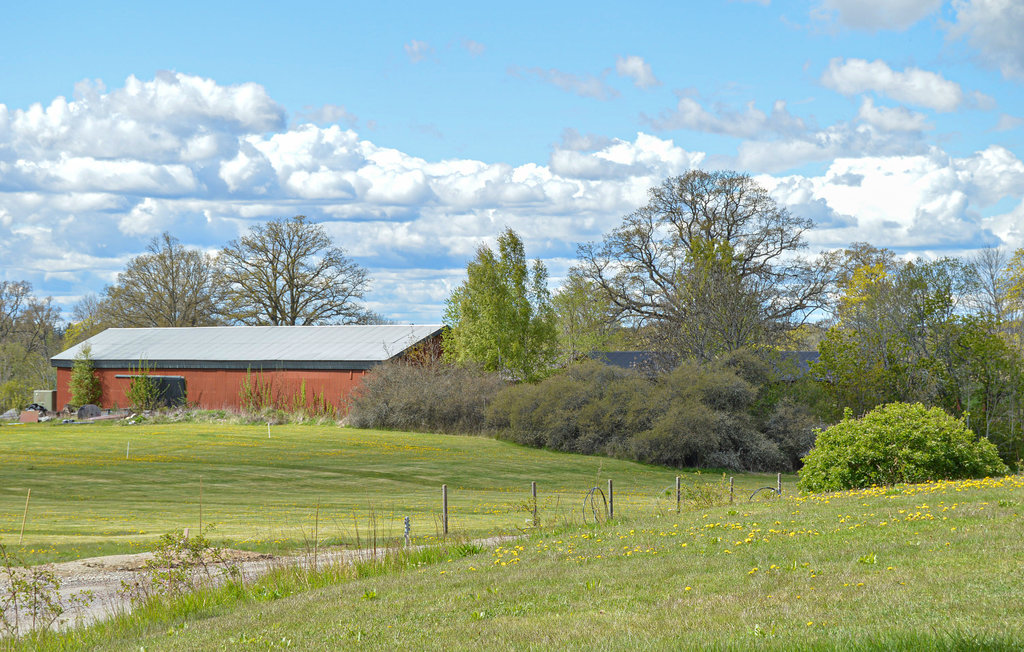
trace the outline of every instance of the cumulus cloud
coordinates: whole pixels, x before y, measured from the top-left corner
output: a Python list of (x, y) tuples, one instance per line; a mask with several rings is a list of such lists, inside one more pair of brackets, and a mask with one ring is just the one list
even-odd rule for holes
[(644, 89), (660, 85), (661, 83), (654, 75), (650, 65), (642, 57), (634, 55), (630, 55), (625, 57), (619, 56), (616, 62), (616, 73), (621, 76), (631, 79), (636, 87)]
[(898, 101), (943, 112), (953, 111), (959, 107), (965, 97), (959, 84), (948, 80), (936, 73), (911, 67), (902, 72), (894, 71), (882, 59), (869, 62), (863, 59), (849, 59), (833, 58), (821, 78), (822, 84), (845, 95), (852, 95), (873, 91), (887, 96)]
[(422, 61), (432, 54), (433, 50), (429, 43), (413, 39), (403, 46), (405, 52), (407, 56), (412, 63), (418, 63)]
[(655, 129), (662, 130), (687, 129), (711, 133), (724, 134), (744, 138), (763, 138), (768, 136), (784, 134), (791, 135), (806, 131), (807, 126), (801, 118), (792, 115), (788, 110), (785, 102), (779, 99), (775, 102), (770, 113), (766, 113), (757, 108), (754, 102), (749, 102), (743, 110), (737, 110), (718, 104), (710, 111), (694, 98), (685, 95), (680, 97), (675, 110), (663, 112), (656, 118), (644, 117)]
[[(597, 239), (647, 199), (647, 190), (665, 178), (707, 164), (706, 155), (649, 132), (618, 139), (566, 130), (545, 163), (510, 164), (467, 159), (426, 160), (376, 143), (339, 122), (287, 124), (283, 112), (258, 85), (224, 86), (199, 78), (167, 74), (148, 82), (131, 78), (121, 87), (108, 90), (96, 81), (83, 85), (72, 101), (60, 100), (18, 112), (0, 104), (0, 255), (7, 278), (26, 278), (65, 304), (112, 281), (129, 257), (143, 251), (149, 238), (166, 229), (190, 245), (213, 251), (251, 226), (268, 219), (304, 213), (323, 225), (376, 279), (370, 306), (397, 319), (436, 321), (440, 306), (479, 244), (510, 226), (524, 237), (528, 253), (564, 267), (578, 242)], [(916, 114), (865, 101), (856, 121), (811, 130), (779, 104), (770, 111), (695, 110), (701, 128), (776, 140), (751, 140), (740, 145), (740, 169), (783, 171), (800, 160), (831, 156), (827, 171), (818, 176), (759, 177), (793, 212), (816, 221), (817, 246), (837, 246), (864, 239), (896, 246), (952, 246), (958, 237), (969, 243), (1019, 239), (1020, 208), (1005, 209), (1004, 198), (1024, 196), (1024, 164), (1008, 148), (994, 147), (957, 159), (921, 144)], [(170, 108), (190, 95), (192, 122), (175, 119)], [(138, 134), (151, 136), (152, 148), (141, 147)], [(985, 217), (985, 208), (995, 206), (1004, 213)], [(111, 143), (96, 137), (101, 124)]]
[(932, 128), (927, 122), (926, 116), (920, 113), (910, 111), (904, 107), (885, 108), (875, 106), (871, 98), (864, 98), (858, 113), (858, 119), (874, 126), (884, 131), (920, 131)]
[(578, 75), (552, 68), (548, 69), (534, 68), (523, 69), (516, 67), (511, 67), (508, 72), (514, 76), (532, 76), (561, 89), (579, 96), (601, 100), (609, 100), (619, 96), (619, 92), (606, 83), (604, 76), (586, 75)]
[(847, 27), (869, 31), (884, 30), (904, 30), (941, 8), (942, 0), (824, 0), (814, 12), (820, 17), (828, 17)]
[(1006, 78), (1024, 81), (1024, 41), (1021, 37), (1024, 32), (1024, 5), (1017, 0), (954, 0), (953, 5), (956, 12), (956, 19), (950, 32), (952, 36), (966, 39), (981, 55), (986, 62), (999, 69)]

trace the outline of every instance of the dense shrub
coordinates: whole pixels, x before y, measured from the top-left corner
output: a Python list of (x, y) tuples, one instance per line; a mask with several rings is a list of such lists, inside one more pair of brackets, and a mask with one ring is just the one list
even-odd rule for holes
[(498, 375), (470, 368), (429, 361), (422, 362), (392, 361), (376, 367), (367, 375), (350, 401), (349, 423), (358, 427), (395, 429), (450, 433), (480, 433), (484, 428), (486, 407), (505, 384)]
[(592, 361), (585, 361), (539, 383), (510, 386), (499, 393), (488, 412), (488, 425), (502, 437), (521, 444), (587, 454), (610, 454), (623, 449), (630, 434), (641, 428), (647, 408), (643, 405), (649, 394), (649, 381), (634, 372), (623, 370)]
[(766, 368), (751, 356), (739, 356), (710, 366), (686, 361), (671, 373), (654, 378), (587, 360), (537, 384), (511, 386), (502, 391), (489, 408), (489, 425), (502, 437), (522, 444), (572, 452), (626, 457), (649, 463), (681, 467), (718, 467), (754, 470), (784, 470), (794, 468), (810, 445), (813, 435), (808, 416), (792, 405), (779, 406), (764, 420), (757, 416), (759, 393), (758, 383), (768, 378)]
[(815, 446), (805, 458), (800, 474), (799, 488), (809, 491), (830, 491), (907, 482), (912, 483), (934, 480), (979, 477), (1008, 473), (1008, 469), (999, 458), (996, 448), (985, 438), (978, 439), (962, 422), (938, 408), (929, 409), (920, 404), (892, 403), (877, 408), (860, 419), (854, 419), (849, 409), (841, 422), (818, 434)]

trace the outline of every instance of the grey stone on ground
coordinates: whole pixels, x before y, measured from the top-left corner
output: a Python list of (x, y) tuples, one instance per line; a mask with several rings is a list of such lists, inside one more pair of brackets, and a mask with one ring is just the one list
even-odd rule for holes
[(98, 417), (102, 415), (101, 409), (95, 405), (91, 404), (85, 404), (78, 409), (77, 416), (78, 419), (88, 419)]
[(17, 421), (19, 417), (20, 413), (17, 409), (11, 409), (0, 415), (0, 420), (13, 421)]

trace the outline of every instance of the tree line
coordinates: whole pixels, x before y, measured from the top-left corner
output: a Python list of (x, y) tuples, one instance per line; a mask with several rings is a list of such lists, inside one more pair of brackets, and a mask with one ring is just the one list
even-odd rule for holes
[(99, 293), (88, 295), (73, 306), (71, 322), (65, 325), (52, 298), (36, 298), (28, 282), (0, 282), (0, 408), (23, 407), (31, 401), (31, 390), (55, 386), (55, 376), (49, 364), (49, 357), (110, 327), (176, 327), (230, 325), (306, 325), (340, 323), (379, 323), (386, 321), (360, 303), (371, 285), (367, 270), (350, 259), (342, 248), (336, 245), (323, 227), (301, 216), (258, 224), (213, 255), (185, 246), (169, 232), (152, 239), (144, 253), (130, 259), (115, 281)]
[[(1024, 250), (985, 249), (970, 258), (920, 259), (864, 242), (810, 256), (805, 236), (813, 223), (782, 208), (746, 174), (696, 170), (650, 188), (648, 202), (628, 215), (598, 242), (579, 245), (577, 262), (553, 296), (545, 287), (546, 271), (539, 260), (528, 265), (519, 235), (508, 229), (498, 239), (498, 252), (483, 245), (467, 269), (467, 279), (451, 296), (447, 305), (446, 357), (452, 362), (470, 362), (513, 381), (539, 381), (599, 350), (634, 349), (652, 354), (651, 373), (666, 373), (695, 364), (710, 368), (744, 351), (763, 361), (774, 374), (751, 391), (762, 394), (746, 412), (765, 427), (773, 409), (765, 401), (799, 406), (798, 423), (810, 415), (821, 425), (837, 422), (848, 408), (860, 416), (887, 402), (916, 402), (944, 409), (996, 444), (1002, 457), (1015, 465), (1024, 454)], [(547, 447), (562, 435), (530, 422), (517, 407), (522, 429), (510, 424), (505, 432), (519, 438), (540, 438)], [(787, 367), (785, 351), (816, 350), (820, 355), (807, 374)], [(573, 443), (553, 446), (570, 450), (595, 432), (579, 433)], [(579, 424), (573, 408), (561, 408), (564, 421)], [(674, 438), (686, 439), (688, 430), (680, 424)], [(525, 403), (542, 404), (543, 392)]]

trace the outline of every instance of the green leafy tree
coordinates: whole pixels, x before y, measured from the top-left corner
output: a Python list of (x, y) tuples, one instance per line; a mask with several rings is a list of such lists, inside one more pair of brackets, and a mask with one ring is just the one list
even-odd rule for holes
[(799, 472), (799, 487), (806, 491), (834, 491), (871, 486), (1000, 475), (1008, 472), (993, 444), (986, 439), (976, 437), (961, 420), (954, 418), (939, 408), (927, 408), (921, 404), (893, 403), (875, 409), (860, 419), (855, 419), (848, 410), (841, 422), (819, 433), (814, 448), (803, 458), (804, 466)]
[(544, 376), (557, 356), (557, 335), (555, 314), (547, 286), (547, 270), (538, 259), (528, 266), (522, 241), (513, 230), (507, 229), (498, 239), (498, 254), (483, 244), (478, 250), (476, 258), (467, 265), (467, 280), (452, 293), (446, 304), (445, 321), (450, 327), (444, 334), (445, 359), (460, 363), (474, 362), (488, 371), (505, 371), (517, 380), (534, 380)]
[(593, 282), (582, 276), (578, 271), (572, 269), (551, 301), (556, 314), (558, 337), (561, 356), (566, 362), (578, 361), (594, 351), (620, 350), (631, 346), (629, 338), (630, 331), (623, 329), (614, 316), (614, 309)]
[(74, 359), (71, 373), (70, 384), (71, 403), (78, 406), (89, 404), (98, 404), (102, 396), (102, 389), (99, 377), (96, 375), (90, 346), (84, 346), (79, 350)]

